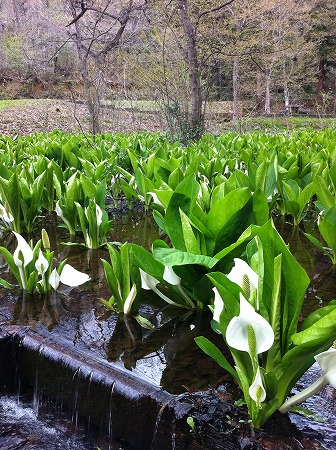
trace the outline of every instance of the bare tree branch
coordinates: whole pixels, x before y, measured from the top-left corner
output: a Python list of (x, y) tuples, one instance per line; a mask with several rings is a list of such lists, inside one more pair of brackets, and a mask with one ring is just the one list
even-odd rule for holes
[(234, 2), (236, 0), (229, 0), (229, 1), (223, 4), (205, 11), (201, 12), (198, 16), (198, 22), (202, 16), (215, 12), (219, 11), (220, 10)]
[(70, 26), (79, 20), (85, 13), (88, 9), (85, 5), (83, 0), (81, 3), (81, 12), (68, 24), (65, 26), (68, 27)]

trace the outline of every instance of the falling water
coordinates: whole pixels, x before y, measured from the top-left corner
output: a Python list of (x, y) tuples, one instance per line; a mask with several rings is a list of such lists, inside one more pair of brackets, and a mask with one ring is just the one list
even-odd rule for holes
[(43, 355), (44, 346), (45, 345), (41, 344), (38, 349), (37, 360), (36, 359), (35, 379), (34, 389), (33, 400), (33, 409), (36, 416), (38, 417), (39, 411), (40, 394), (41, 394), (39, 387), (39, 364), (41, 357), (42, 353)]
[(90, 391), (93, 374), (93, 372), (92, 370), (89, 374), (88, 380), (87, 399), (87, 408), (88, 412), (87, 423), (87, 434), (90, 434), (90, 424), (91, 420), (90, 409)]
[(5, 396), (0, 398), (0, 421), (1, 425), (0, 444), (1, 449), (13, 449), (17, 448), (59, 450), (89, 450), (85, 442), (81, 442), (77, 439), (73, 439), (72, 433), (54, 423), (50, 423), (37, 417), (34, 408), (17, 402), (17, 398)]
[(73, 388), (72, 392), (74, 393), (73, 408), (72, 415), (72, 419), (71, 419), (75, 426), (77, 427), (78, 421), (78, 410), (77, 405), (78, 399), (79, 381), (80, 367), (78, 367), (73, 376), (72, 381)]
[(112, 409), (113, 404), (112, 402), (115, 384), (113, 381), (110, 392), (110, 394), (109, 411), (108, 416), (108, 434), (109, 444), (111, 444), (113, 436), (113, 431), (112, 422), (113, 424)]

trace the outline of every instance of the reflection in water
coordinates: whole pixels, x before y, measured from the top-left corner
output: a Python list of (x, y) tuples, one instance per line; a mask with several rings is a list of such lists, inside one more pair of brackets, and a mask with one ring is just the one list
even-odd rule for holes
[(175, 315), (163, 317), (161, 326), (153, 331), (144, 330), (134, 318), (119, 315), (117, 324), (107, 348), (107, 360), (112, 361), (121, 360), (125, 367), (150, 378), (152, 382), (159, 384), (168, 392), (176, 394), (201, 389), (206, 389), (210, 386), (216, 386), (220, 382), (227, 378), (220, 367), (206, 356), (195, 343), (194, 338), (200, 335), (210, 338), (229, 358), (222, 337), (217, 335), (213, 336), (210, 324), (211, 317), (210, 312), (206, 314), (188, 313), (182, 318), (177, 310)]
[(43, 325), (50, 332), (59, 321), (59, 315), (57, 301), (57, 295), (55, 291), (49, 295), (42, 296), (38, 294), (34, 295), (28, 294), (23, 290), (19, 295), (13, 313), (13, 319), (12, 323), (22, 325), (29, 325), (34, 327), (38, 324)]
[[(331, 385), (327, 385), (315, 395), (309, 398), (304, 402), (300, 406), (309, 410), (316, 414), (320, 418), (319, 421), (310, 421), (296, 414), (289, 413), (291, 420), (296, 424), (299, 429), (304, 429), (308, 426), (313, 426), (314, 430), (323, 436), (323, 443), (325, 447), (331, 450), (335, 448), (335, 440), (336, 434), (335, 425), (336, 407), (335, 390)], [(320, 368), (316, 362), (308, 372), (307, 371), (298, 382), (293, 390), (294, 395), (318, 379), (322, 374)]]
[(325, 306), (329, 301), (335, 299), (335, 289), (336, 267), (332, 265), (329, 258), (321, 253), (303, 234), (304, 231), (314, 235), (316, 238), (321, 239), (315, 222), (311, 221), (306, 221), (296, 228), (290, 223), (285, 221), (285, 217), (281, 216), (275, 220), (275, 226), (285, 241), (289, 246), (291, 252), (299, 263), (306, 271), (311, 281), (306, 294), (303, 309), (303, 316), (307, 316), (311, 312), (321, 306)]

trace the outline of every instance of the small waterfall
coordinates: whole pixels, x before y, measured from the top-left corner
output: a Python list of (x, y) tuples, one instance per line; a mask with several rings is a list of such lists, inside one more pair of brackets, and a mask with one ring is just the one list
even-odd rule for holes
[(88, 380), (87, 399), (87, 409), (88, 413), (87, 422), (87, 434), (90, 434), (90, 424), (91, 420), (90, 407), (90, 392), (91, 384), (94, 372), (92, 370), (89, 374)]
[[(49, 334), (44, 334), (23, 326), (8, 326), (8, 331), (0, 329), (0, 355), (3, 363), (0, 367), (0, 372), (3, 389), (0, 395), (13, 395), (18, 408), (25, 408), (29, 417), (33, 414), (36, 420), (49, 426), (64, 435), (71, 436), (71, 446), (64, 445), (60, 447), (52, 444), (38, 447), (53, 450), (61, 448), (73, 450), (99, 448), (103, 450), (121, 448), (150, 449), (156, 421), (159, 428), (164, 423), (167, 429), (171, 430), (172, 417), (170, 410), (163, 420), (157, 416), (161, 406), (166, 404), (173, 396), (133, 374), (117, 364), (112, 364), (97, 358), (90, 352), (76, 349), (70, 344), (58, 337), (57, 341)], [(84, 447), (75, 445), (74, 441), (85, 442)], [(166, 450), (166, 446), (159, 450)]]
[(112, 408), (113, 402), (112, 402), (115, 384), (113, 381), (111, 388), (110, 395), (109, 411), (108, 416), (108, 434), (109, 442), (111, 443), (113, 436), (113, 431), (112, 422), (113, 424), (112, 415)]
[[(151, 446), (151, 450), (157, 450), (161, 445), (161, 441), (160, 443), (161, 438), (159, 434), (161, 431), (161, 423), (163, 420), (163, 414), (168, 411), (166, 410), (171, 407), (174, 409), (174, 405), (176, 400), (180, 397), (184, 396), (186, 394), (181, 394), (183, 395), (177, 397), (170, 400), (161, 407), (157, 416)], [(171, 437), (171, 450), (175, 450), (176, 446), (176, 432), (175, 434), (176, 418), (174, 414), (169, 414), (171, 420), (170, 425), (168, 430), (165, 430), (166, 433), (170, 433)], [(163, 447), (166, 448), (166, 446)]]
[(80, 370), (81, 366), (79, 366), (75, 372), (73, 376), (72, 381), (73, 391), (72, 389), (73, 395), (73, 401), (72, 416), (71, 420), (77, 429), (78, 421), (78, 405), (77, 407), (78, 401), (79, 381), (80, 374)]
[(20, 354), (23, 343), (23, 338), (22, 336), (19, 340), (19, 341), (17, 346), (14, 346), (14, 342), (12, 342), (12, 352), (13, 356), (16, 361), (15, 368), (15, 393), (17, 401), (17, 404), (19, 404), (20, 400), (21, 385), (20, 370)]
[(40, 394), (42, 397), (42, 392), (40, 392), (39, 385), (39, 364), (41, 357), (42, 353), (43, 355), (44, 344), (41, 344), (38, 349), (37, 360), (36, 359), (35, 380), (34, 388), (33, 401), (33, 410), (36, 416), (37, 418), (38, 416), (39, 412)]

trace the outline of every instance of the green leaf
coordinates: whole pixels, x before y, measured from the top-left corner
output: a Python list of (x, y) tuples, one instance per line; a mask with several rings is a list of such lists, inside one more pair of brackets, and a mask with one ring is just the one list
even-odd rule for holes
[(184, 240), (183, 230), (181, 221), (180, 210), (181, 210), (189, 217), (192, 200), (197, 194), (199, 189), (199, 185), (195, 180), (193, 174), (185, 179), (176, 189), (171, 198), (168, 206), (164, 220), (164, 226), (169, 237), (174, 247), (181, 250), (186, 251), (186, 246)]
[(212, 258), (208, 256), (202, 255), (197, 255), (179, 250), (175, 249), (168, 248), (154, 247), (153, 252), (154, 258), (161, 263), (166, 266), (176, 266), (192, 264), (196, 264), (210, 268), (214, 267), (218, 261), (216, 258)]
[(272, 304), (275, 269), (274, 266), (276, 257), (281, 254), (281, 288), (280, 292), (281, 312), (280, 317), (281, 323), (282, 349), (283, 355), (291, 345), (290, 336), (296, 332), (298, 320), (300, 315), (305, 294), (309, 283), (309, 279), (305, 271), (296, 260), (279, 234), (270, 221), (265, 224), (259, 228), (256, 240), (250, 242), (247, 247), (248, 254), (256, 253), (254, 247), (257, 242), (258, 251), (255, 255), (255, 265), (264, 268), (263, 279), (260, 303), (261, 312), (264, 317), (272, 317), (273, 302)]
[(11, 271), (22, 288), (21, 283), (21, 279), (19, 270), (17, 266), (14, 261), (13, 256), (6, 248), (2, 247), (0, 247), (0, 251), (4, 257)]
[(309, 327), (298, 333), (294, 334), (291, 338), (292, 342), (296, 345), (314, 346), (318, 343), (323, 344), (336, 339), (336, 307), (332, 311), (322, 317), (318, 321), (314, 323)]
[(116, 276), (115, 272), (112, 267), (106, 260), (102, 259), (100, 260), (103, 264), (104, 271), (106, 280), (111, 291), (112, 295), (116, 301), (119, 310), (122, 311), (123, 307), (123, 302), (120, 293), (120, 287), (119, 289), (120, 284), (118, 279)]
[(214, 259), (215, 258), (219, 260), (223, 258), (230, 253), (235, 249), (241, 245), (245, 244), (246, 246), (246, 242), (251, 240), (257, 234), (258, 228), (257, 226), (253, 225), (251, 225), (240, 235), (236, 242), (235, 242), (222, 250), (214, 255)]
[(185, 245), (187, 252), (195, 254), (201, 254), (201, 252), (199, 244), (196, 238), (190, 221), (187, 215), (181, 210), (180, 209), (180, 214), (182, 229), (184, 240)]
[(282, 367), (281, 360), (282, 358), (281, 349), (281, 299), (280, 295), (281, 289), (281, 274), (282, 254), (278, 254), (274, 259), (274, 265), (272, 295), (271, 306), (270, 323), (274, 332), (274, 342), (267, 354), (266, 370), (267, 372), (274, 371), (276, 375), (280, 371), (282, 375)]
[(144, 328), (150, 330), (152, 330), (156, 328), (154, 324), (152, 324), (149, 320), (144, 317), (140, 315), (136, 315), (138, 316), (135, 316), (136, 321)]
[(307, 418), (315, 421), (320, 423), (327, 422), (327, 419), (313, 412), (308, 409), (298, 406), (293, 406), (290, 411), (290, 412), (303, 416)]
[[(322, 220), (321, 221), (318, 226), (320, 232), (323, 238), (332, 251), (333, 255), (336, 255), (336, 224), (326, 218)], [(336, 208), (334, 208), (335, 210), (336, 212)]]
[(301, 331), (303, 331), (313, 325), (325, 316), (327, 315), (335, 309), (336, 309), (336, 304), (330, 304), (324, 307), (320, 308), (319, 308), (310, 314), (304, 321), (301, 326)]
[(96, 196), (97, 189), (96, 184), (91, 181), (88, 177), (82, 174), (80, 174), (80, 180), (81, 186), (83, 190), (84, 196), (90, 198), (88, 199), (94, 200)]
[(146, 272), (156, 278), (160, 280), (162, 279), (164, 268), (161, 262), (155, 259), (153, 255), (144, 248), (138, 245), (134, 244), (129, 244), (131, 249), (132, 255), (137, 261), (138, 267), (140, 267)]
[(5, 280), (0, 278), (0, 285), (6, 288), (12, 288), (13, 286), (13, 285), (9, 283)]
[(206, 222), (207, 227), (213, 235), (217, 237), (218, 235), (223, 229), (228, 220), (244, 207), (251, 197), (251, 194), (248, 188), (240, 188), (230, 192), (223, 198), (215, 203), (208, 214)]
[(131, 276), (130, 269), (130, 244), (126, 243), (124, 243), (124, 244), (120, 246), (120, 251), (121, 271), (122, 275), (121, 282), (122, 286), (121, 286), (123, 302), (126, 299), (130, 291), (131, 287), (130, 274)]
[(310, 242), (314, 245), (320, 250), (323, 252), (325, 251), (324, 247), (323, 246), (319, 241), (318, 239), (317, 239), (312, 235), (308, 233), (304, 233), (304, 234)]

